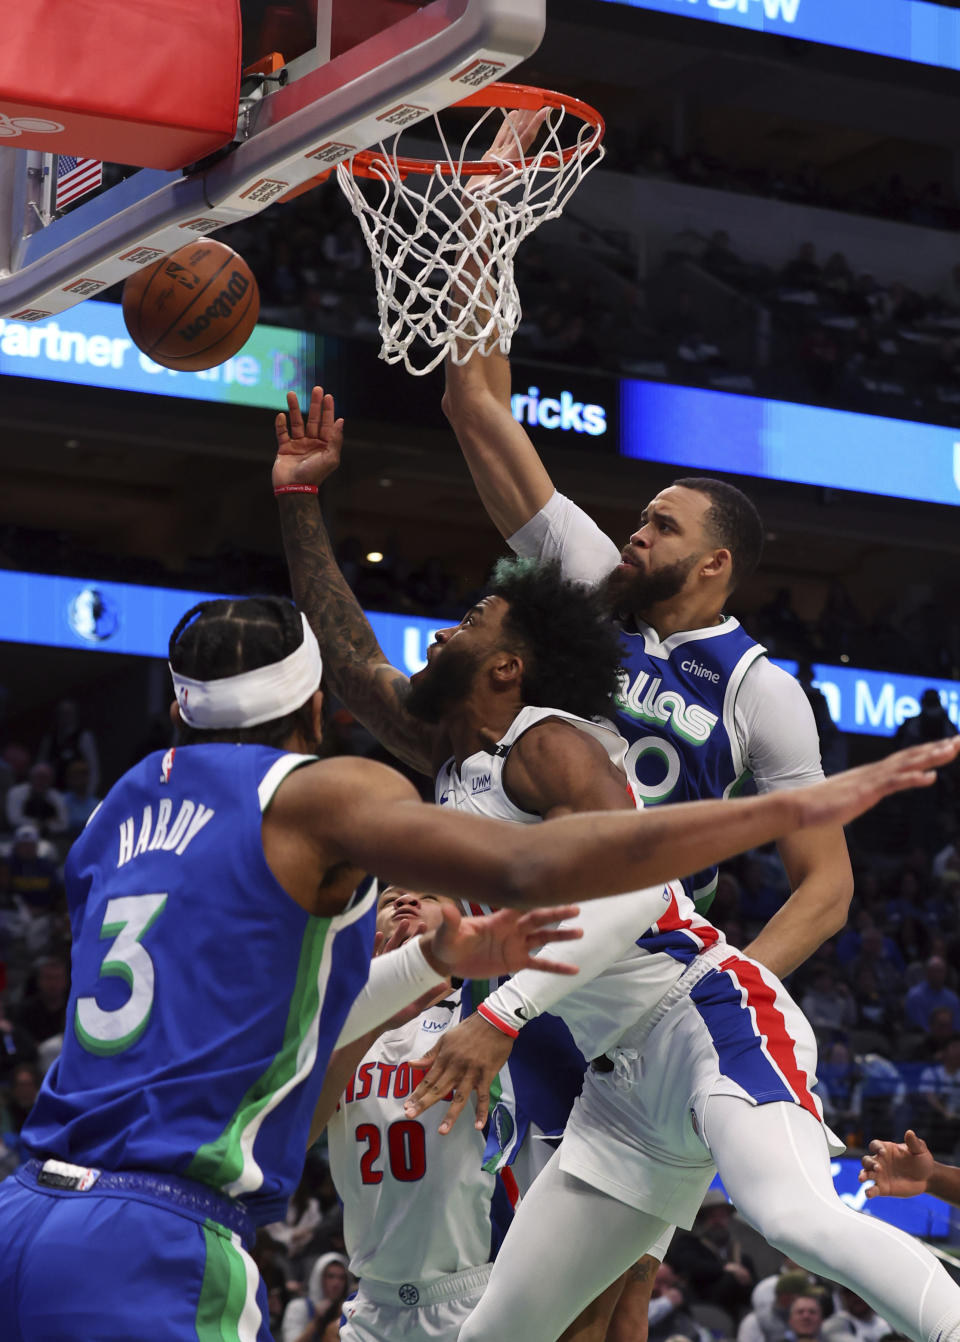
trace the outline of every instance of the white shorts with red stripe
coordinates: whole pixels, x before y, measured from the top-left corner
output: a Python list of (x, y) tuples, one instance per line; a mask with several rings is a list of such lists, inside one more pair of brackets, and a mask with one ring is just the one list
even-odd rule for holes
[[(560, 1155), (561, 1169), (629, 1205), (689, 1229), (717, 1168), (704, 1138), (704, 1111), (711, 1094), (732, 1095), (755, 1105), (782, 1101), (801, 1107), (822, 1123), (822, 1107), (814, 1094), (817, 1047), (811, 1027), (780, 981), (763, 967), (724, 944), (705, 951), (687, 970), (642, 1029), (624, 1034), (610, 1055), (612, 1071), (589, 1070), (565, 1132)], [(844, 1145), (825, 1128), (832, 1152), (839, 1154)]]

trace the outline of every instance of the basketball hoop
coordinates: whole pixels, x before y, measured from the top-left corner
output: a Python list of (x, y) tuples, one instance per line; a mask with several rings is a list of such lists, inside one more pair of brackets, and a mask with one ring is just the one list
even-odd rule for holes
[[(432, 159), (400, 155), (401, 128), (388, 144), (356, 153), (337, 167), (338, 182), (359, 221), (372, 259), (377, 288), (382, 360), (403, 363), (410, 373), (423, 376), (448, 356), (463, 365), (476, 350), (508, 352), (522, 313), (513, 270), (518, 245), (545, 220), (558, 217), (585, 175), (601, 160), (604, 123), (600, 113), (574, 97), (526, 86), (495, 82), (453, 105), (458, 109), (482, 109), (454, 149), (437, 113), (432, 117), (442, 152)], [(476, 157), (501, 128), (498, 110), (504, 115), (515, 110), (546, 111), (537, 149), (524, 149), (511, 121), (504, 155)], [(377, 183), (378, 190), (363, 189), (361, 183)], [(414, 347), (418, 339), (428, 347), (424, 353)]]

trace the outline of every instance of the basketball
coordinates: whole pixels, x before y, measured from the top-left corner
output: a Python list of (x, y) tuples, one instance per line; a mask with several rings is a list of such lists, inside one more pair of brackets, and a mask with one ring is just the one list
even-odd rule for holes
[(215, 367), (238, 352), (248, 339), (259, 316), (259, 290), (254, 276), (243, 258), (223, 243), (207, 238), (190, 243), (130, 277), (124, 285), (122, 305), (127, 329), (136, 346), (158, 364), (177, 371), (199, 371)]

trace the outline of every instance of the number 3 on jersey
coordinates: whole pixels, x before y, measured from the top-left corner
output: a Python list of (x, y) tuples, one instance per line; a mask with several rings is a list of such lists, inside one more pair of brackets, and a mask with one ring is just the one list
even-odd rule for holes
[(140, 941), (163, 910), (168, 896), (164, 893), (113, 898), (107, 902), (99, 939), (114, 938), (100, 967), (99, 977), (119, 977), (125, 980), (130, 990), (129, 999), (119, 1008), (105, 1009), (99, 1006), (95, 996), (80, 997), (77, 1002), (74, 1025), (78, 1039), (85, 1049), (97, 1055), (109, 1056), (126, 1050), (139, 1039), (149, 1022), (155, 994), (155, 974), (153, 961)]

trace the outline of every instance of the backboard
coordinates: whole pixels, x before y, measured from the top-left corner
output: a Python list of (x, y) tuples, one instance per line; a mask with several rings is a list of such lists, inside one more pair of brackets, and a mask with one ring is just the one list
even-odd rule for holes
[(173, 173), (144, 168), (58, 218), (50, 210), (52, 155), (0, 145), (0, 316), (27, 323), (44, 320), (99, 292), (190, 241), (254, 214), (339, 163), (354, 150), (376, 143), (394, 128), (413, 124), (504, 75), (536, 50), (544, 33), (546, 0), (291, 0), (283, 5), (266, 0), (243, 0), (245, 62), (258, 61), (282, 42), (287, 48), (272, 74), (244, 82), (238, 109), (237, 136), (229, 149), (205, 163)]

